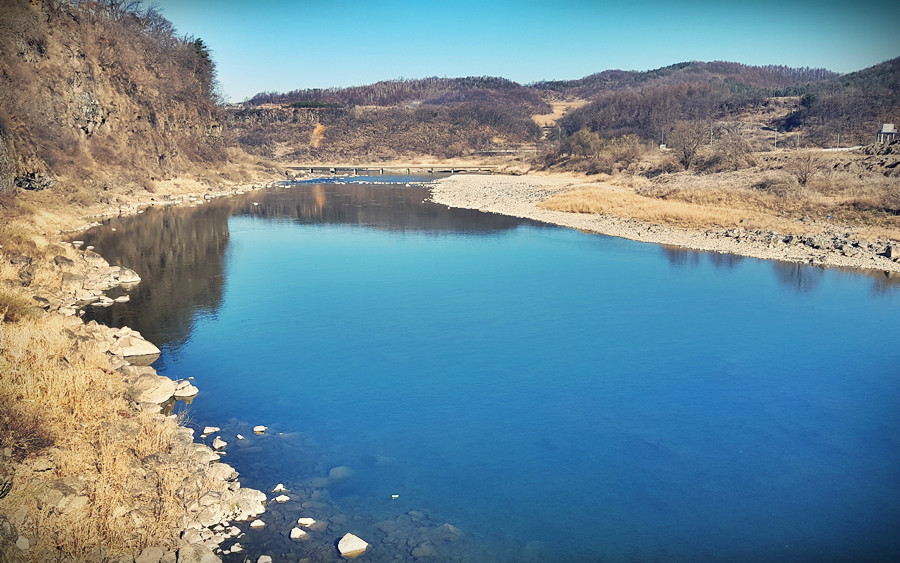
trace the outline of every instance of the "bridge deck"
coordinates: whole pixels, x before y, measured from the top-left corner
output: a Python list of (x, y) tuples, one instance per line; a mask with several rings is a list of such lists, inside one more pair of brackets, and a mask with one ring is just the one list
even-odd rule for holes
[(290, 170), (312, 174), (352, 175), (403, 175), (426, 174), (432, 175), (437, 174), (491, 174), (497, 172), (497, 167), (489, 166), (477, 166), (471, 167), (463, 166), (419, 165), (417, 166), (292, 166), (286, 167)]

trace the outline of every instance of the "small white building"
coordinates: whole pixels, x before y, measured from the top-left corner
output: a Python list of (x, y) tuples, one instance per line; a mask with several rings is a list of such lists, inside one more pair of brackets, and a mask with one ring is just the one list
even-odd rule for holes
[(895, 141), (897, 135), (897, 131), (893, 123), (885, 123), (878, 132), (876, 136), (876, 143), (883, 144), (889, 143)]

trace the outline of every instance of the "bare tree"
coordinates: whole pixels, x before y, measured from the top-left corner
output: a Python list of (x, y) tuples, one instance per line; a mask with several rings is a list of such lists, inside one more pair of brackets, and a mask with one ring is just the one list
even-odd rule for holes
[(697, 120), (693, 121), (683, 121), (677, 122), (669, 136), (670, 144), (678, 160), (686, 170), (689, 170), (697, 157), (698, 152), (701, 146), (709, 140), (710, 122), (707, 120)]

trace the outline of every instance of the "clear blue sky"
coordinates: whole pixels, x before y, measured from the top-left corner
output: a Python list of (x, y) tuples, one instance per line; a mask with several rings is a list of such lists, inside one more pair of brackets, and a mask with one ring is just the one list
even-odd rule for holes
[(607, 69), (647, 70), (683, 61), (726, 60), (756, 65), (777, 64), (826, 68), (839, 72), (852, 72), (900, 55), (900, 1), (746, 1), (742, 2), (621, 0), (613, 2), (563, 0), (525, 1), (462, 0), (454, 2), (395, 0), (297, 0), (155, 0), (156, 4), (181, 33), (202, 38), (211, 47), (225, 97), (238, 102), (260, 91), (286, 91), (303, 88), (361, 85), (393, 78), (452, 77), (484, 75), (501, 76), (522, 83), (556, 79), (574, 79)]

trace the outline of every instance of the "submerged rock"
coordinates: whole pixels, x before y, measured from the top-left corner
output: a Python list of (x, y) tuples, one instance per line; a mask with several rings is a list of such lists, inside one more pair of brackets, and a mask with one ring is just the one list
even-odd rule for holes
[(330, 470), (328, 475), (329, 479), (337, 481), (347, 479), (351, 477), (353, 473), (349, 467), (345, 466), (337, 466)]

